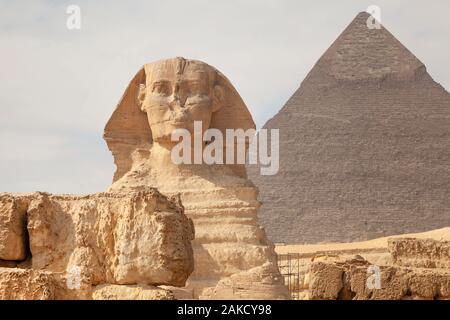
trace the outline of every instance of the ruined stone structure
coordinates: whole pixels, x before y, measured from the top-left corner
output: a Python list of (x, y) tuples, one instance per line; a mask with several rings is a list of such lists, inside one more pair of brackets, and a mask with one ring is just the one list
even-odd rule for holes
[(176, 129), (186, 129), (193, 135), (194, 121), (201, 121), (203, 130), (215, 128), (225, 135), (225, 129), (245, 129), (254, 128), (254, 122), (243, 101), (228, 79), (217, 70), (203, 62), (177, 58), (147, 64), (138, 72), (129, 85), (106, 127), (104, 136), (114, 157), (117, 168), (110, 192), (121, 192), (144, 191), (150, 188), (156, 188), (166, 195), (179, 195), (187, 215), (193, 220), (196, 234), (193, 243), (195, 269), (188, 281), (187, 289), (191, 291), (191, 297), (209, 299), (223, 298), (282, 299), (288, 298), (289, 294), (280, 277), (273, 245), (267, 240), (264, 230), (258, 224), (257, 214), (260, 204), (257, 200), (257, 190), (247, 178), (244, 165), (175, 164), (171, 158), (171, 152), (176, 142), (171, 141), (171, 133)]
[(396, 265), (407, 267), (426, 268), (431, 268), (450, 269), (450, 241), (436, 241), (429, 239), (420, 240), (412, 238), (404, 238), (402, 239), (394, 239), (390, 240), (388, 246), (393, 260)]
[(192, 222), (187, 218), (178, 199), (169, 199), (161, 194), (155, 189), (149, 189), (144, 192), (124, 193), (102, 193), (84, 196), (54, 195), (44, 193), (22, 194), (0, 194), (0, 299), (118, 299), (167, 299), (174, 298), (170, 291), (155, 286), (160, 285), (183, 286), (194, 268), (191, 241), (195, 237)]
[[(379, 266), (379, 280), (370, 277), (374, 274), (371, 263), (360, 256), (356, 256), (352, 258), (332, 257), (323, 256), (313, 260), (309, 268), (309, 272), (306, 277), (304, 287), (308, 290), (306, 298), (316, 300), (393, 300), (450, 299), (450, 270), (448, 266), (449, 257), (448, 242), (443, 242), (431, 240), (407, 239), (392, 239), (389, 243), (389, 251), (392, 258), (392, 264)], [(424, 264), (423, 255), (431, 252), (435, 253), (427, 258), (428, 264)], [(400, 263), (405, 256), (409, 264)]]
[(374, 239), (360, 242), (293, 245), (277, 245), (276, 250), (278, 254), (280, 271), (294, 299), (305, 300), (311, 299), (318, 300), (347, 300), (354, 299), (359, 300), (382, 299), (386, 300), (415, 299), (450, 299), (450, 227), (420, 233), (406, 234)]
[(360, 13), (318, 61), (301, 85), (276, 116), (269, 120), (264, 127), (268, 129), (280, 129), (280, 170), (275, 176), (260, 176), (258, 167), (248, 166), (249, 177), (260, 188), (260, 198), (263, 204), (259, 215), (271, 241), (290, 243), (312, 243), (328, 241), (346, 242), (441, 228), (450, 225), (450, 94), (431, 78), (424, 65), (383, 27), (371, 30), (367, 26), (368, 13)]

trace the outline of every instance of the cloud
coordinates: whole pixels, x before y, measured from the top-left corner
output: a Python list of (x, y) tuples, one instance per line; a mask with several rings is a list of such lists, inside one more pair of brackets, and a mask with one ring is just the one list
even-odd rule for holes
[[(382, 10), (382, 21), (390, 31), (426, 64), (432, 76), (446, 88), (450, 88), (450, 74), (447, 68), (450, 45), (446, 40), (450, 31), (450, 3), (444, 0), (418, 4), (407, 1), (363, 1), (359, 0), (329, 1), (209, 1), (205, 0), (183, 1), (134, 1), (130, 3), (119, 1), (41, 1), (28, 2), (1, 1), (0, 24), (0, 151), (0, 191), (22, 191), (43, 190), (80, 193), (102, 191), (109, 185), (114, 168), (110, 154), (101, 138), (104, 125), (115, 107), (128, 82), (142, 64), (162, 58), (178, 56), (203, 60), (218, 68), (232, 81), (249, 107), (259, 127), (275, 114), (296, 89), (314, 64), (359, 11), (363, 11), (371, 4), (378, 4)], [(66, 27), (66, 8), (70, 3), (81, 7), (82, 30), (69, 32)]]

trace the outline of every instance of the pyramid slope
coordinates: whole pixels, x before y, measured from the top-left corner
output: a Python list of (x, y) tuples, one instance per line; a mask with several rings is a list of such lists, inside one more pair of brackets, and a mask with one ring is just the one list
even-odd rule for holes
[(260, 218), (271, 241), (291, 243), (342, 242), (365, 240), (396, 234), (425, 231), (450, 226), (450, 95), (427, 74), (424, 65), (385, 29), (369, 30), (365, 23), (367, 15), (360, 13), (317, 63), (299, 88), (275, 117), (265, 124), (265, 128), (280, 128), (280, 170), (276, 176), (260, 176), (257, 168), (248, 166), (249, 176), (258, 187), (263, 204)]

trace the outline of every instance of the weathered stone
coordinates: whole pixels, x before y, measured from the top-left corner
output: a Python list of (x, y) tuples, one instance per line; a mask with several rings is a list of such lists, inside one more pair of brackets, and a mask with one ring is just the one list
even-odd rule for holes
[[(286, 294), (282, 277), (277, 275), (278, 271), (273, 269), (273, 266), (269, 263), (264, 264), (264, 265), (250, 269), (244, 272), (236, 273), (219, 281), (216, 286), (205, 289), (199, 297), (199, 299), (212, 299), (217, 300), (240, 299), (254, 299), (269, 300), (286, 299)], [(279, 291), (274, 290), (276, 283), (280, 289)]]
[(185, 287), (179, 287), (167, 286), (161, 285), (163, 286), (157, 286), (160, 288), (171, 292), (176, 300), (190, 300), (194, 299), (194, 295), (193, 290)]
[(5, 260), (24, 260), (27, 254), (26, 249), (28, 240), (26, 236), (26, 208), (23, 202), (8, 194), (0, 194), (0, 259)]
[(0, 300), (51, 300), (55, 298), (56, 287), (54, 278), (51, 273), (44, 271), (14, 268), (0, 268)]
[(122, 194), (101, 193), (82, 197), (40, 194), (32, 198), (28, 210), (28, 228), (32, 258), (32, 268), (49, 270), (55, 272), (80, 273), (81, 282), (94, 285), (103, 283), (134, 284), (138, 283), (155, 285), (162, 284), (182, 286), (193, 269), (192, 249), (190, 242), (193, 238), (193, 229), (191, 223), (183, 213), (183, 209), (178, 203), (170, 201), (155, 190), (149, 190), (145, 192)]
[(351, 261), (343, 262), (330, 261), (326, 262), (316, 262), (311, 265), (309, 276), (310, 280), (308, 288), (308, 299), (333, 299), (374, 300), (431, 299), (450, 299), (450, 270), (444, 270), (413, 268), (408, 268), (393, 266), (380, 266), (380, 287), (369, 287), (367, 283), (369, 276), (374, 274), (368, 271), (369, 264), (360, 262)]
[[(91, 295), (91, 286), (105, 283), (120, 284), (139, 284), (183, 286), (193, 270), (193, 257), (191, 241), (194, 237), (193, 223), (183, 214), (184, 210), (178, 198), (168, 199), (152, 188), (144, 192), (118, 193), (102, 193), (85, 196), (53, 195), (44, 193), (17, 195), (2, 194), (0, 204), (2, 235), (2, 258), (16, 260), (25, 258), (25, 248), (29, 246), (32, 259), (20, 264), (25, 269), (13, 268), (19, 265), (16, 261), (0, 260), (3, 272), (0, 284), (0, 291), (6, 291), (21, 287), (33, 289), (38, 286), (47, 286), (42, 296), (26, 290), (22, 293), (5, 293), (1, 298), (48, 299), (89, 299)], [(146, 293), (138, 293), (144, 297), (151, 297)]]
[(317, 262), (312, 264), (309, 277), (309, 283), (310, 299), (314, 300), (319, 299), (326, 300), (330, 300), (337, 299), (340, 292), (343, 286), (342, 278), (343, 272), (342, 268), (330, 263)]
[(174, 295), (168, 290), (162, 289), (157, 287), (144, 285), (101, 285), (93, 288), (92, 295), (93, 300), (174, 300)]
[(352, 266), (351, 264), (344, 266), (345, 272), (345, 279), (354, 295), (353, 299), (358, 300), (398, 300), (403, 298), (408, 292), (408, 285), (407, 278), (405, 275), (405, 271), (394, 267), (381, 267), (381, 275), (380, 273), (381, 281), (381, 288), (369, 288), (367, 285), (367, 279), (372, 274), (368, 272), (368, 266)]
[(450, 241), (438, 241), (430, 239), (398, 238), (394, 239), (389, 239), (388, 247), (394, 262), (396, 265), (408, 267), (431, 268), (450, 268)]

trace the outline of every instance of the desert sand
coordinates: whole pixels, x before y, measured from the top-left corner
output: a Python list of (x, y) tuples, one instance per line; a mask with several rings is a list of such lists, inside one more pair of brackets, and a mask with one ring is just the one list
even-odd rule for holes
[(431, 239), (439, 241), (450, 241), (450, 227), (419, 233), (413, 233), (379, 238), (360, 242), (338, 243), (329, 243), (289, 245), (277, 244), (275, 249), (278, 254), (296, 253), (305, 255), (314, 254), (318, 252), (332, 252), (338, 254), (356, 252), (365, 252), (387, 250), (388, 246), (388, 239), (403, 238)]

